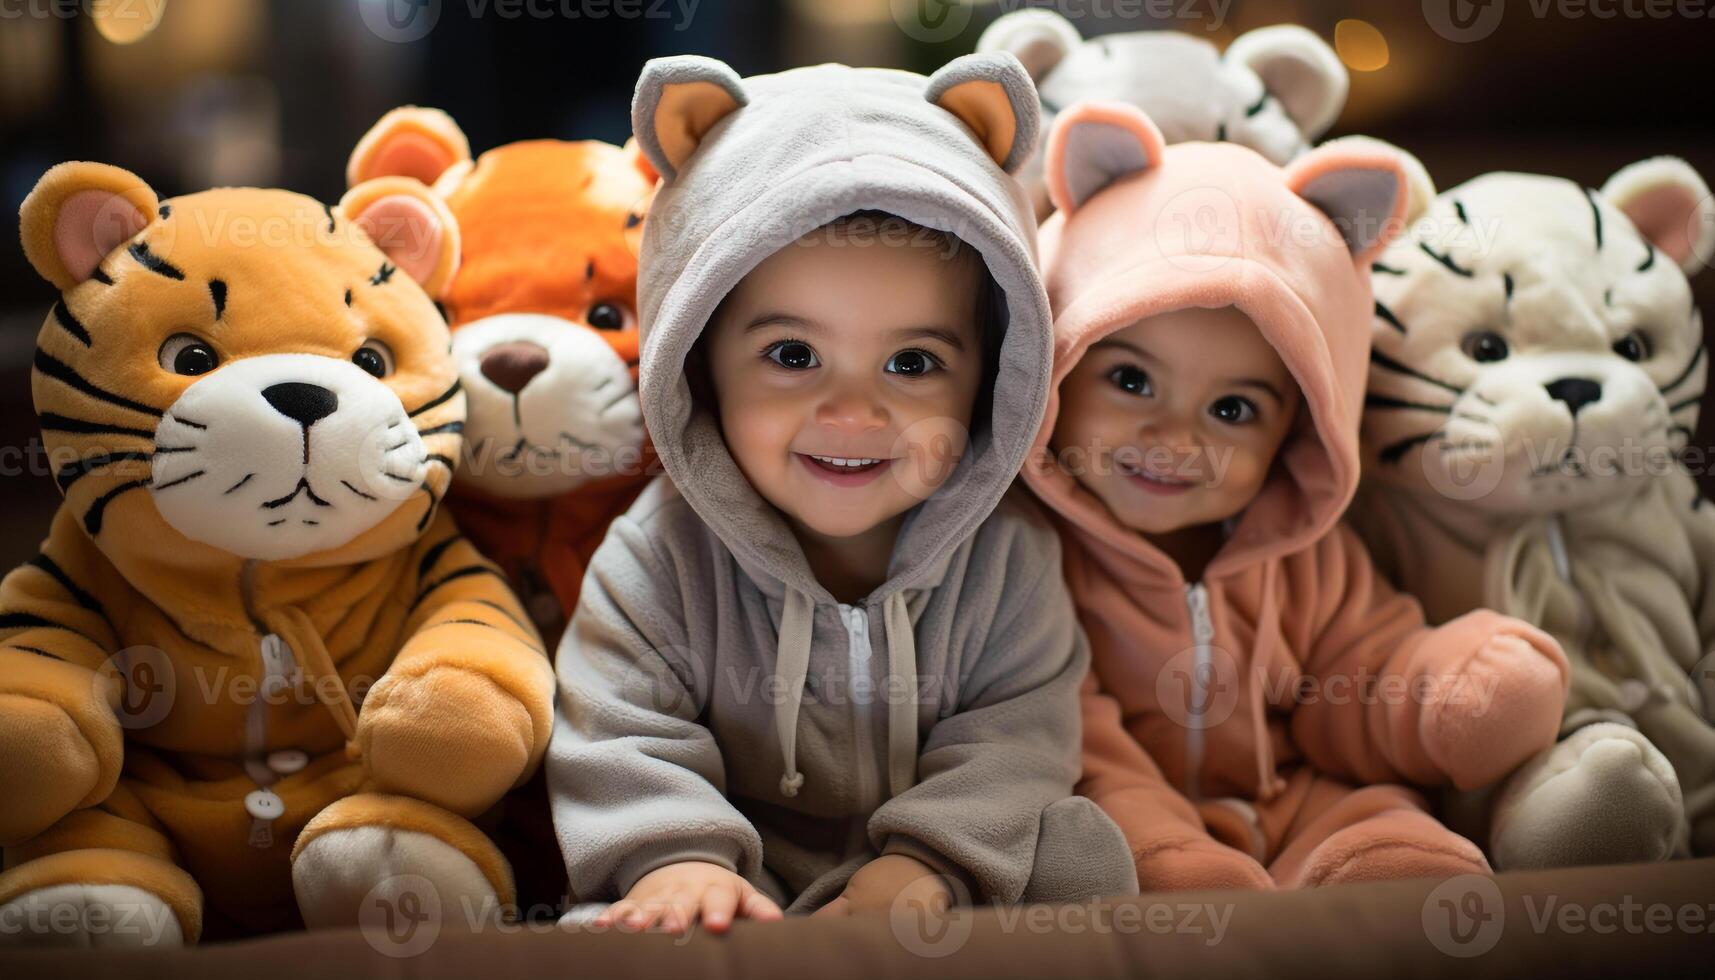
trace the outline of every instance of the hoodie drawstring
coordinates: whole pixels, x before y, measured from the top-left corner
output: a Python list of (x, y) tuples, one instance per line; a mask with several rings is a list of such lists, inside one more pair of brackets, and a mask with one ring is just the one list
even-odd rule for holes
[(1251, 717), (1256, 739), (1256, 760), (1258, 768), (1258, 800), (1270, 800), (1284, 790), (1287, 783), (1276, 774), (1271, 735), (1267, 725), (1265, 692), (1266, 672), (1272, 660), (1272, 646), (1278, 617), (1276, 588), (1278, 561), (1264, 562), (1263, 577), (1263, 597), (1258, 619), (1257, 637), (1248, 674)]
[[(881, 692), (888, 700), (888, 780), (890, 795), (897, 796), (915, 784), (917, 757), (917, 672), (914, 632), (908, 603), (903, 590), (890, 595), (883, 603), (883, 624), (888, 653), (887, 677)], [(776, 671), (786, 696), (776, 711), (775, 719), (785, 767), (778, 787), (784, 797), (796, 797), (806, 779), (796, 766), (796, 734), (806, 683), (813, 637), (814, 599), (805, 592), (787, 587), (778, 639)], [(855, 613), (868, 615), (861, 606)]]

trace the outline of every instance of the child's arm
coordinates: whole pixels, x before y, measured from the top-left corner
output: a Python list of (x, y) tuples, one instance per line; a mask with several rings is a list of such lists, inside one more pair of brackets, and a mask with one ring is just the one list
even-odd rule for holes
[(380, 791), (406, 793), (469, 817), (481, 813), (534, 772), (546, 747), (552, 724), (552, 670), (536, 631), (501, 573), (461, 535), (443, 511), (413, 549), (408, 613), (398, 654), (365, 698), (357, 720), (355, 740)]
[[(546, 765), (554, 819), (574, 894), (585, 900), (610, 900), (631, 895), (641, 879), (670, 865), (701, 861), (750, 878), (761, 869), (761, 839), (752, 825), (726, 798), (724, 763), (712, 733), (697, 721), (710, 693), (698, 679), (712, 678), (712, 664), (691, 664), (693, 653), (675, 568), (656, 553), (650, 533), (629, 517), (619, 518), (594, 556), (557, 659), (559, 711)], [(698, 637), (699, 644), (712, 645), (711, 637)]]
[[(112, 570), (66, 508), (62, 508), (38, 558), (9, 572), (0, 584), (0, 786), (5, 787), (5, 802), (0, 805), (0, 845), (15, 845), (36, 835), (72, 811), (100, 803), (115, 787), (123, 761), (123, 733), (111, 699), (121, 694), (96, 675), (119, 644), (101, 593)], [(147, 698), (161, 692), (144, 690), (135, 695)]]
[(1366, 783), (1405, 780), (1422, 785), (1453, 784), (1463, 790), (1490, 785), (1555, 740), (1569, 681), (1568, 663), (1557, 641), (1526, 623), (1485, 610), (1473, 611), (1438, 628), (1427, 628), (1416, 600), (1395, 591), (1375, 572), (1357, 535), (1342, 523), (1314, 548), (1285, 560), (1284, 630), (1312, 682), (1292, 715), (1292, 736), (1312, 763), (1327, 773)]

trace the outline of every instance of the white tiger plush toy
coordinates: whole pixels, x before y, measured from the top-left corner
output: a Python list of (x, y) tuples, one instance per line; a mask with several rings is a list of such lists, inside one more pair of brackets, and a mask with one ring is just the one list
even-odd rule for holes
[(1715, 506), (1702, 499), (1691, 470), (1708, 457), (1690, 445), (1708, 372), (1702, 322), (1688, 280), (1715, 251), (1715, 210), (1704, 182), (1684, 161), (1662, 157), (1629, 165), (1595, 191), (1556, 177), (1490, 173), (1441, 194), (1372, 268), (1376, 300), (1372, 368), (1363, 428), (1366, 477), (1351, 515), (1383, 571), (1422, 600), (1432, 622), (1485, 606), (1539, 625), (1561, 641), (1575, 667), (1560, 743), (1520, 770), (1490, 798), (1451, 800), (1450, 822), (1483, 815), (1488, 825), (1460, 828), (1488, 842), (1496, 868), (1571, 866), (1715, 854), (1715, 660)]
[[(1168, 29), (1109, 34), (1085, 41), (1071, 22), (1052, 10), (1031, 8), (1003, 14), (985, 29), (977, 44), (978, 52), (1007, 51), (1018, 57), (1036, 83), (1042, 109), (1041, 141), (1045, 143), (1054, 115), (1075, 102), (1095, 99), (1124, 102), (1145, 110), (1168, 143), (1217, 140), (1240, 143), (1283, 165), (1302, 153), (1334, 123), (1345, 105), (1350, 79), (1336, 53), (1314, 33), (1293, 24), (1255, 29), (1236, 38), (1223, 54), (1209, 40)], [(1018, 175), (1035, 202), (1039, 221), (1052, 212), (1042, 173), (1041, 147)]]

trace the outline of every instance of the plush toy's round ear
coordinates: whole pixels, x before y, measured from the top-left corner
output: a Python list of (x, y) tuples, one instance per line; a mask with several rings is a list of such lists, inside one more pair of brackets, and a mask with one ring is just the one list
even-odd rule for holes
[(459, 263), (459, 230), (453, 215), (439, 196), (413, 178), (393, 176), (366, 181), (348, 190), (337, 209), (356, 224), (396, 267), (418, 282), (431, 297), (440, 298), (452, 281)]
[(389, 111), (363, 136), (349, 157), (346, 176), (348, 188), (386, 175), (409, 177), (431, 187), (449, 168), (472, 159), (467, 137), (450, 116), (439, 109), (404, 106)]
[(88, 162), (61, 163), (45, 173), (20, 208), (20, 232), (25, 255), (39, 275), (63, 292), (89, 279), (96, 271), (104, 257), (142, 231), (157, 216), (159, 204), (155, 192), (137, 176), (118, 167)]
[(1057, 209), (1068, 216), (1098, 191), (1125, 177), (1160, 166), (1166, 143), (1156, 125), (1138, 108), (1127, 103), (1090, 101), (1077, 103), (1059, 114), (1049, 135), (1045, 173), (1050, 198)]
[(1601, 195), (1629, 218), (1646, 240), (1673, 260), (1689, 275), (1707, 265), (1715, 253), (1715, 203), (1705, 182), (1691, 166), (1679, 158), (1663, 156), (1632, 163), (1617, 172), (1602, 186)]
[(1033, 81), (1040, 83), (1062, 61), (1066, 54), (1083, 43), (1077, 28), (1063, 16), (1053, 10), (1035, 8), (1017, 10), (1003, 15), (990, 24), (979, 37), (975, 50), (979, 53), (1006, 51), (1017, 57)]
[(931, 76), (925, 94), (926, 100), (954, 114), (971, 129), (994, 161), (1008, 174), (1019, 172), (1036, 148), (1041, 110), (1034, 84), (1018, 59), (1008, 51), (965, 55), (949, 62)]
[(1437, 195), (1437, 189), (1427, 170), (1418, 158), (1396, 145), (1371, 137), (1360, 135), (1352, 135), (1338, 138), (1322, 145), (1356, 148), (1363, 151), (1393, 154), (1399, 161), (1406, 177), (1407, 199), (1403, 220), (1407, 228), (1427, 214)]
[(659, 178), (670, 184), (713, 126), (749, 101), (738, 73), (719, 60), (698, 56), (677, 56), (648, 60), (638, 80), (632, 102), (633, 137)]
[(1286, 182), (1293, 191), (1324, 212), (1342, 236), (1356, 263), (1366, 269), (1387, 244), (1404, 231), (1411, 199), (1410, 178), (1400, 155), (1378, 141), (1359, 143), (1337, 141), (1309, 151), (1286, 167)]
[(1344, 107), (1349, 87), (1348, 73), (1336, 54), (1322, 39), (1307, 29), (1294, 25), (1276, 25), (1247, 32), (1234, 40), (1225, 53), (1225, 60), (1248, 67), (1258, 75), (1269, 93), (1280, 101), (1287, 114), (1299, 127), (1308, 143), (1331, 127)]

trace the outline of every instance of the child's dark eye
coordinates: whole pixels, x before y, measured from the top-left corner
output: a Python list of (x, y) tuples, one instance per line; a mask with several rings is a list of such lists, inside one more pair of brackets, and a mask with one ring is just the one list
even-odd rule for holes
[(1237, 396), (1226, 396), (1215, 401), (1210, 407), (1210, 415), (1227, 424), (1241, 424), (1252, 421), (1258, 417), (1256, 406), (1250, 400)]
[(942, 367), (934, 356), (925, 351), (913, 349), (900, 352), (892, 357), (883, 368), (887, 372), (909, 377), (922, 377)]
[(1109, 378), (1120, 389), (1134, 395), (1149, 396), (1154, 393), (1148, 375), (1139, 368), (1132, 366), (1122, 366), (1110, 372)]
[(788, 370), (805, 370), (819, 366), (815, 353), (809, 345), (798, 341), (783, 341), (770, 346), (765, 352), (766, 357)]

